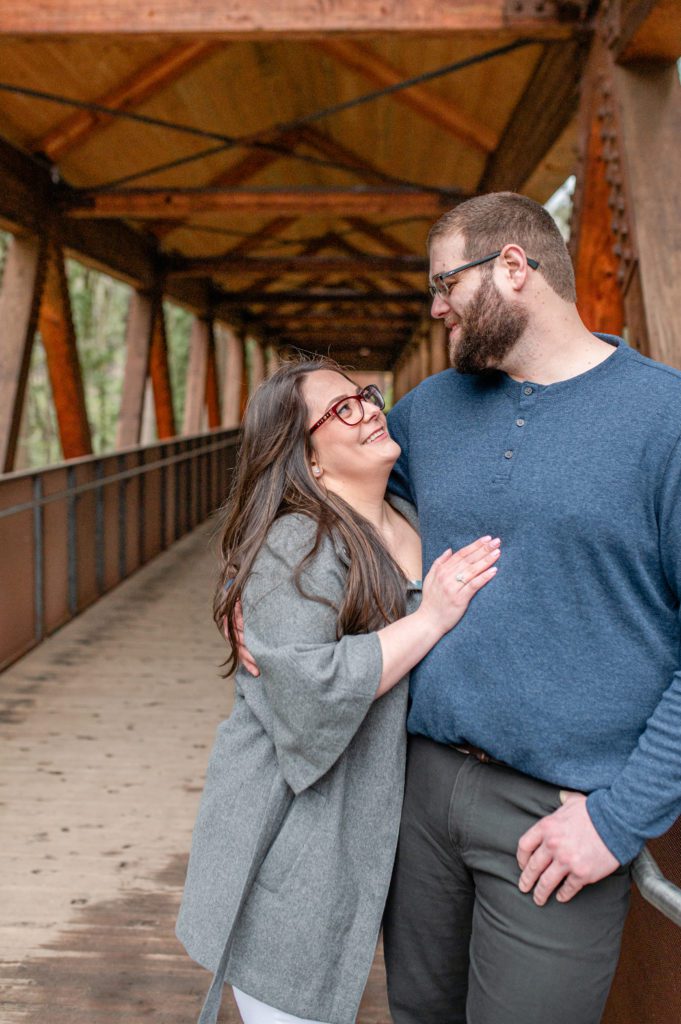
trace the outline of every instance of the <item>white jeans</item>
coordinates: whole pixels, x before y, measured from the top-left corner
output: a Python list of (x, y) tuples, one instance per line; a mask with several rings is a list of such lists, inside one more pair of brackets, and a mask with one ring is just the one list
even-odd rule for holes
[(313, 1021), (297, 1017), (272, 1007), (233, 987), (233, 993), (244, 1024), (321, 1024), (321, 1022)]

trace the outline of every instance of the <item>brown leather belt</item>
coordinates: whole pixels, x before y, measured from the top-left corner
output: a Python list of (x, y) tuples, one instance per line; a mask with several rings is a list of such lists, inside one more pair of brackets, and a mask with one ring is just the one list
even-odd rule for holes
[(460, 742), (462, 743), (450, 745), (456, 750), (464, 754), (473, 756), (482, 763), (488, 763), (504, 767), (509, 767), (506, 763), (494, 758), (485, 751), (480, 748), (466, 742)]

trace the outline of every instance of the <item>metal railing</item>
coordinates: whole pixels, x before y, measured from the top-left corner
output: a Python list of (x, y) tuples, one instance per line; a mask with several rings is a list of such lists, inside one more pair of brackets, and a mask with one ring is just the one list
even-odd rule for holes
[(676, 925), (681, 926), (681, 888), (664, 876), (649, 850), (645, 847), (634, 861), (632, 865), (632, 875), (639, 891), (644, 899), (663, 914)]
[(86, 457), (36, 471), (31, 470), (0, 476), (0, 671), (210, 515), (226, 497), (238, 443), (239, 431), (219, 429), (203, 435), (179, 438), (128, 449), (101, 457)]
[[(0, 476), (0, 671), (208, 517), (226, 497), (239, 439), (239, 430), (218, 430), (201, 435), (132, 448), (104, 456), (83, 458), (35, 471), (31, 470)], [(632, 876), (643, 898), (676, 924), (681, 926), (681, 888), (663, 876), (649, 849), (644, 849), (632, 864)]]

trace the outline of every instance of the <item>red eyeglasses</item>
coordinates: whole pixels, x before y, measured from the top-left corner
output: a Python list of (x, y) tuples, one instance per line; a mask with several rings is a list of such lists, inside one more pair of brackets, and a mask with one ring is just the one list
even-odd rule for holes
[(310, 434), (317, 430), (329, 417), (335, 416), (346, 425), (351, 426), (359, 424), (364, 417), (363, 403), (369, 403), (375, 405), (378, 409), (383, 410), (385, 405), (384, 397), (378, 387), (372, 384), (363, 388), (358, 394), (345, 397), (332, 405), (326, 412), (310, 429)]

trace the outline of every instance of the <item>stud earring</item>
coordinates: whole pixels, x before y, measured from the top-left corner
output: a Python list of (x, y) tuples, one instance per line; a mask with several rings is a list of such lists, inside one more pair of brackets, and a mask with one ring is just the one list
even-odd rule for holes
[(316, 478), (317, 477), (321, 476), (322, 471), (320, 467), (315, 466), (314, 468), (313, 466), (313, 474)]

